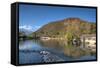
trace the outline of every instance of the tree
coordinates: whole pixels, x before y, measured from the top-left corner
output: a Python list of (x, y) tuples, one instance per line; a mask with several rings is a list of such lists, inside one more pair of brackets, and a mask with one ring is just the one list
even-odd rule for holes
[(67, 32), (66, 35), (66, 37), (68, 44), (72, 44), (73, 37), (74, 37), (73, 33), (69, 32)]

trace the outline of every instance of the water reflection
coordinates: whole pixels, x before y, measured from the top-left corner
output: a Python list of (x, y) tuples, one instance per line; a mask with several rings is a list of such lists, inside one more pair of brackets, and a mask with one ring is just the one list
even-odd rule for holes
[[(95, 53), (96, 55), (95, 51), (92, 51), (88, 49), (81, 47), (81, 44), (80, 46), (76, 46), (68, 44), (67, 44), (66, 40), (26, 40), (24, 41), (20, 41), (19, 44), (19, 62), (20, 64), (31, 63), (37, 63), (52, 62), (69, 61), (84, 60), (92, 60), (96, 59)], [(42, 50), (43, 51), (50, 53), (46, 55), (43, 53), (42, 55), (40, 54)], [(52, 60), (54, 61), (51, 61)]]
[(42, 45), (42, 46), (56, 49), (62, 51), (63, 51), (64, 55), (69, 56), (74, 58), (78, 58), (86, 55), (92, 55), (90, 56), (95, 55), (95, 51), (92, 51), (84, 47), (81, 46), (83, 45), (78, 46), (69, 44), (67, 44), (66, 40), (48, 40), (46, 41), (41, 41)]

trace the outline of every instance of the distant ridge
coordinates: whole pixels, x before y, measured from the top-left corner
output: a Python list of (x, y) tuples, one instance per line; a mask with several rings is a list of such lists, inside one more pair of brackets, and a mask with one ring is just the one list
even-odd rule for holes
[(77, 33), (84, 34), (95, 33), (96, 29), (96, 25), (97, 24), (93, 23), (80, 19), (81, 18), (76, 18), (72, 17), (74, 18), (67, 18), (65, 19), (52, 22), (49, 23), (45, 25), (39, 29), (35, 32), (32, 33), (34, 34), (35, 33), (39, 36), (46, 36), (59, 35), (66, 34), (67, 31), (71, 31), (71, 32), (75, 33), (79, 34)]

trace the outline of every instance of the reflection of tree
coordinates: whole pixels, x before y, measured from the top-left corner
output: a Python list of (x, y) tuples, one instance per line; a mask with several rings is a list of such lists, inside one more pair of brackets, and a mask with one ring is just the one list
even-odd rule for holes
[(64, 40), (45, 40), (47, 41), (44, 40), (39, 41), (41, 42), (42, 46), (46, 47), (51, 48), (62, 50), (62, 48), (63, 48), (65, 44)]
[(63, 51), (65, 55), (70, 57), (77, 58), (78, 58), (85, 55), (91, 55), (92, 52), (90, 50), (86, 50), (85, 48), (85, 50), (81, 48), (79, 47), (81, 46), (74, 46), (71, 44), (69, 44), (65, 41), (67, 40), (50, 40), (42, 41), (41, 39), (40, 43), (43, 47), (52, 48), (56, 50)]
[(79, 57), (87, 55), (91, 55), (91, 53), (94, 53), (89, 50), (84, 49), (86, 50), (84, 50), (79, 47), (73, 47), (75, 46), (68, 44), (70, 45), (66, 45), (64, 49), (64, 53), (67, 57), (68, 56), (75, 58), (79, 58)]

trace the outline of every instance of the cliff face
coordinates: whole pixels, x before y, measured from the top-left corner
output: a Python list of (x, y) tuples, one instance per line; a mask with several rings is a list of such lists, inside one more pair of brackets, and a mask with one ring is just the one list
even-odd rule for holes
[(66, 18), (68, 19), (58, 20), (60, 21), (51, 22), (45, 25), (41, 28), (35, 32), (33, 34), (35, 33), (36, 35), (41, 36), (49, 36), (56, 35), (54, 36), (59, 35), (63, 35), (67, 33), (68, 32), (70, 32), (76, 34), (89, 34), (97, 32), (96, 31), (96, 24), (94, 23), (89, 22), (82, 20), (78, 18)]

